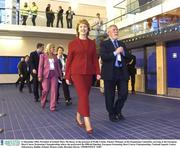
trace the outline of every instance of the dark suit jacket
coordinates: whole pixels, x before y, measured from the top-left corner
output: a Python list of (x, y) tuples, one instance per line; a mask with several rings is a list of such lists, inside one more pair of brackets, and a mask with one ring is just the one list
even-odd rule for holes
[(34, 51), (30, 53), (30, 63), (31, 73), (34, 68), (38, 73), (39, 58), (39, 55), (38, 55), (37, 51)]
[[(106, 40), (102, 42), (101, 41), (100, 50), (100, 54), (102, 61), (102, 66), (101, 75), (102, 79), (107, 80), (113, 80), (114, 72), (116, 57), (116, 55), (115, 57), (113, 53), (115, 50), (115, 48), (111, 40), (109, 39), (107, 40)], [(120, 78), (128, 80), (128, 73), (126, 64), (125, 59), (126, 57), (127, 59), (130, 55), (126, 48), (125, 44), (123, 42), (119, 41), (118, 40), (118, 45), (123, 47), (124, 49), (124, 55), (121, 55), (122, 59), (122, 69), (123, 73), (124, 74), (120, 75)]]
[(71, 80), (71, 75), (74, 74), (86, 74), (91, 75), (96, 74), (100, 74), (100, 69), (98, 61), (98, 58), (96, 52), (96, 48), (95, 41), (88, 39), (88, 45), (86, 50), (84, 47), (83, 47), (79, 38), (75, 38), (74, 40), (69, 43), (68, 51), (68, 55), (67, 59), (66, 66), (65, 78), (69, 80)]
[[(73, 19), (73, 15), (75, 15), (75, 13), (71, 10), (72, 11), (67, 10), (66, 13), (66, 19), (72, 20)], [(70, 16), (70, 18), (67, 17)]]
[[(127, 65), (129, 74), (136, 74), (136, 67), (135, 69), (136, 61), (136, 57), (133, 55), (132, 54), (129, 60), (128, 58), (128, 64)], [(131, 64), (129, 63), (132, 62)]]
[[(66, 63), (67, 55), (65, 54), (63, 54), (64, 60), (65, 64)], [(60, 59), (58, 59), (60, 67), (61, 71), (62, 69), (62, 64)]]
[(22, 61), (19, 65), (19, 70), (21, 76), (22, 74), (24, 79), (25, 78), (29, 76), (30, 76), (30, 68), (29, 63), (27, 63), (23, 61), (23, 63)]

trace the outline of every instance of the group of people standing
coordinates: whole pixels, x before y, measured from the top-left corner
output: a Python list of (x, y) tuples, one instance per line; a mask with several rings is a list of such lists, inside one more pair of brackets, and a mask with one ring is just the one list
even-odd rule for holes
[[(36, 26), (36, 20), (38, 12), (38, 7), (35, 2), (32, 2), (32, 5), (29, 7), (27, 2), (25, 2), (23, 7), (20, 9), (20, 13), (22, 20), (22, 25), (26, 25), (27, 20), (30, 14), (31, 16), (31, 18), (33, 26)], [(46, 20), (46, 26), (49, 27), (53, 27), (55, 18), (55, 13), (52, 9), (50, 4), (48, 4), (45, 10), (46, 18), (47, 22)], [(65, 14), (66, 16), (67, 28), (72, 28), (73, 15), (75, 15), (74, 11), (71, 10), (71, 7), (68, 7), (68, 9)], [(63, 6), (59, 6), (57, 12), (56, 11), (57, 15), (57, 18), (56, 27), (59, 27), (59, 21), (61, 24), (61, 28), (65, 27), (64, 26), (63, 19), (64, 11), (62, 7)]]
[[(110, 25), (107, 30), (107, 32), (109, 39), (101, 42), (100, 47), (100, 57), (102, 62), (101, 71), (98, 60), (98, 56), (96, 52), (96, 43), (88, 37), (90, 29), (90, 26), (87, 20), (83, 19), (78, 22), (76, 29), (77, 33), (77, 37), (70, 42), (68, 48), (68, 56), (66, 57), (63, 53), (64, 50), (62, 46), (58, 46), (57, 51), (57, 56), (55, 53), (55, 45), (51, 43), (48, 44), (44, 51), (44, 45), (39, 42), (37, 46), (37, 50), (30, 54), (31, 72), (33, 75), (33, 80), (35, 101), (38, 101), (39, 97), (38, 92), (38, 85), (41, 81), (42, 86), (41, 101), (41, 106), (44, 110), (48, 94), (50, 88), (51, 86), (50, 105), (50, 111), (56, 111), (57, 98), (58, 94), (58, 82), (62, 83), (63, 89), (66, 93), (65, 95), (66, 101), (70, 104), (72, 103), (68, 88), (68, 85), (73, 84), (77, 93), (78, 98), (77, 109), (75, 120), (77, 125), (85, 129), (88, 134), (92, 134), (93, 130), (90, 119), (90, 111), (89, 98), (90, 90), (92, 85), (93, 75), (96, 75), (97, 80), (104, 79), (105, 98), (105, 102), (110, 121), (115, 122), (122, 120), (124, 117), (122, 113), (122, 109), (128, 96), (128, 81), (129, 77), (126, 60), (130, 58), (131, 55), (126, 48), (125, 44), (122, 41), (118, 40), (118, 29), (116, 25)], [(115, 100), (116, 87), (117, 89), (118, 98)]]
[(26, 25), (26, 22), (30, 13), (32, 16), (32, 20), (33, 26), (36, 26), (36, 21), (38, 9), (38, 7), (35, 2), (32, 2), (32, 3), (31, 7), (29, 7), (27, 2), (25, 2), (23, 7), (20, 11), (20, 14), (22, 18), (22, 25)]
[[(51, 6), (49, 3), (46, 8), (46, 20), (47, 18), (46, 26), (49, 27), (53, 27), (54, 22), (55, 18), (55, 15), (52, 9), (51, 10)], [(71, 7), (68, 7), (68, 9), (65, 14), (66, 14), (67, 28), (72, 28), (72, 24), (73, 16), (74, 15), (76, 14), (71, 10)], [(59, 20), (61, 23), (61, 28), (65, 27), (64, 26), (63, 23), (63, 19), (64, 11), (62, 7), (63, 6), (59, 6), (57, 13), (57, 18), (56, 27), (59, 27)]]

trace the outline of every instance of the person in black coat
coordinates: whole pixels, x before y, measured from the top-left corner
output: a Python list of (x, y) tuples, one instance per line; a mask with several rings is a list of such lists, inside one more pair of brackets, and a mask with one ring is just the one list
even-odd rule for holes
[(50, 27), (53, 27), (55, 16), (53, 10), (52, 12), (52, 8), (49, 13), (50, 25)]
[(27, 54), (25, 57), (25, 61), (22, 61), (19, 65), (19, 72), (21, 80), (20, 87), (19, 86), (19, 91), (22, 92), (23, 91), (25, 80), (26, 82), (26, 83), (29, 89), (29, 93), (33, 92), (32, 91), (31, 89), (30, 78), (30, 70), (29, 57)]
[(61, 23), (61, 28), (63, 28), (63, 15), (64, 9), (63, 11), (62, 6), (59, 6), (59, 9), (57, 15), (57, 22), (56, 27), (59, 27), (59, 20)]
[(63, 92), (66, 104), (67, 105), (71, 105), (72, 103), (69, 89), (69, 85), (67, 85), (67, 84), (64, 77), (65, 75), (65, 70), (67, 55), (62, 52), (64, 52), (64, 48), (62, 46), (58, 46), (57, 49), (57, 57), (59, 62), (60, 68), (62, 72), (62, 77), (63, 75), (62, 79), (62, 83), (61, 81), (60, 80), (58, 84), (57, 97), (57, 103), (59, 99), (59, 92), (60, 84), (63, 83), (62, 84)]
[[(125, 60), (126, 57), (127, 59), (130, 55), (125, 46), (124, 43), (118, 40), (118, 29), (116, 25), (110, 25), (107, 30), (107, 33), (109, 37), (109, 39), (102, 42), (101, 41), (100, 50), (100, 55), (102, 62), (101, 76), (104, 81), (104, 91), (106, 108), (109, 114), (109, 117), (110, 121), (115, 122), (119, 121), (119, 120), (124, 118), (122, 114), (122, 109), (126, 100), (127, 100), (128, 92), (128, 81), (129, 75), (128, 77), (128, 72)], [(115, 102), (115, 97), (116, 87), (117, 89), (118, 97), (116, 101)]]
[(51, 6), (52, 5), (48, 4), (45, 11), (46, 13), (46, 20), (47, 18), (46, 26), (49, 27), (50, 27), (51, 21), (51, 12), (50, 14), (51, 10)]
[(22, 57), (20, 61), (19, 61), (17, 65), (18, 73), (19, 76), (16, 82), (15, 83), (16, 88), (17, 87), (21, 81), (20, 70), (19, 71), (19, 66), (21, 62), (24, 62), (24, 57)]
[(39, 83), (38, 78), (38, 74), (37, 76), (38, 72), (39, 59), (39, 55), (43, 52), (44, 48), (44, 44), (40, 43), (37, 44), (37, 49), (34, 51), (30, 53), (30, 63), (31, 73), (33, 80), (33, 87), (34, 99), (37, 103), (38, 102), (39, 96), (39, 92), (38, 90), (40, 85), (40, 91), (41, 89), (41, 85)]
[(135, 56), (131, 54), (130, 59), (129, 58), (127, 64), (129, 75), (130, 80), (131, 78), (131, 82), (132, 94), (135, 94), (135, 82), (136, 68), (135, 69), (136, 61), (136, 57)]

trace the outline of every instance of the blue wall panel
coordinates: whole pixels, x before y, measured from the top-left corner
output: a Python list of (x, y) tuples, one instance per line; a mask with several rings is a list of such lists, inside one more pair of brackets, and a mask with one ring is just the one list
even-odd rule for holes
[(180, 41), (177, 41), (173, 42), (167, 43), (167, 77), (168, 87), (173, 88), (180, 88)]
[(17, 65), (21, 58), (22, 57), (15, 57), (5, 56), (1, 56), (0, 59), (0, 74), (17, 74), (18, 72)]

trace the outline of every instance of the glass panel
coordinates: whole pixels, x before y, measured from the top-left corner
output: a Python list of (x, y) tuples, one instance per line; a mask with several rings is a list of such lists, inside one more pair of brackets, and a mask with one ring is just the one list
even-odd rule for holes
[[(141, 12), (145, 11), (158, 5), (160, 5), (158, 7), (162, 9), (157, 9), (159, 15), (149, 18), (146, 19), (148, 20), (144, 20), (141, 22), (134, 22), (134, 24), (132, 25), (130, 25), (120, 29), (120, 38), (123, 39), (124, 39), (147, 33), (154, 31), (157, 33), (162, 33), (160, 32), (165, 31), (167, 30), (160, 30), (169, 27), (178, 27), (180, 22), (180, 18), (179, 14), (180, 12), (180, 8), (166, 12), (163, 12), (164, 2), (168, 1), (166, 0), (148, 0), (146, 1), (142, 0), (143, 2), (141, 5), (140, 2), (138, 7), (137, 2), (140, 0), (137, 0), (133, 1), (129, 0), (126, 5), (127, 13), (124, 14), (104, 24), (106, 26), (110, 26), (106, 24), (110, 24), (111, 22), (119, 26), (123, 20), (123, 24), (124, 22), (128, 22), (134, 20), (141, 15)], [(118, 4), (117, 7), (117, 8), (124, 4), (124, 1)]]
[(156, 73), (156, 57), (155, 46), (150, 46), (152, 47), (147, 47), (147, 73)]
[(147, 85), (147, 89), (150, 90), (156, 90), (157, 89), (156, 80), (156, 75), (148, 74), (147, 75), (147, 81), (148, 81)]
[(142, 48), (138, 49), (133, 49), (132, 52), (133, 55), (136, 56), (136, 67), (139, 68), (144, 69), (144, 49)]
[[(20, 15), (22, 10), (16, 9), (9, 9), (11, 8), (6, 9), (5, 7), (0, 7), (0, 23), (3, 24), (17, 24), (22, 25), (23, 21), (23, 19), (21, 15)], [(95, 20), (97, 17), (90, 16), (78, 15), (74, 15), (73, 17), (72, 24), (72, 28), (76, 28), (76, 26), (77, 22), (81, 19), (87, 19), (90, 24), (90, 26), (94, 26)], [(46, 26), (47, 21), (46, 14), (44, 11), (38, 11), (37, 16), (35, 20), (36, 22), (36, 26)], [(26, 25), (32, 26), (33, 25), (32, 20), (32, 15), (29, 11), (26, 23)], [(57, 12), (54, 12), (53, 27), (56, 27), (57, 23)], [(63, 18), (63, 27), (66, 28), (67, 28), (67, 25), (66, 16), (64, 13)], [(17, 21), (9, 21), (11, 18), (6, 19), (8, 15), (16, 18), (17, 18)], [(106, 18), (101, 18), (104, 24), (107, 20)], [(59, 29), (61, 26), (61, 22), (59, 22)], [(13, 14), (11, 15), (8, 14)], [(111, 22), (110, 24), (112, 24)]]
[(146, 47), (147, 55), (147, 67), (146, 71), (147, 75), (147, 83), (146, 87), (147, 86), (146, 90), (149, 91), (156, 91), (157, 86), (156, 73), (156, 47), (154, 46), (148, 46), (150, 47)]

